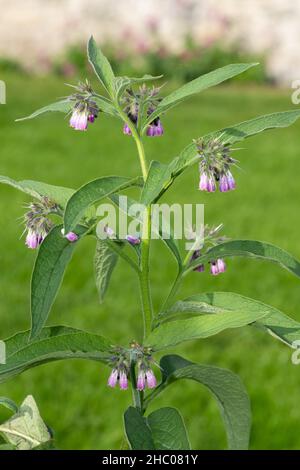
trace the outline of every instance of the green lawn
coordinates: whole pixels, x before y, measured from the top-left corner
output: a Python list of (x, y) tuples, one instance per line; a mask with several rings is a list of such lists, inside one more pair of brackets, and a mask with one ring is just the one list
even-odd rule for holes
[[(18, 179), (33, 179), (75, 188), (96, 177), (109, 174), (136, 175), (139, 171), (134, 144), (130, 138), (123, 136), (119, 122), (102, 115), (86, 134), (71, 131), (62, 114), (49, 115), (33, 121), (14, 123), (15, 119), (67, 93), (62, 81), (52, 78), (36, 79), (7, 76), (7, 105), (0, 107), (1, 158), (0, 173)], [(198, 173), (196, 165), (179, 179), (168, 195), (168, 200), (180, 202), (204, 202), (206, 222), (214, 224), (224, 223), (226, 235), (233, 238), (249, 238), (265, 240), (281, 246), (300, 258), (299, 229), (300, 168), (299, 145), (300, 123), (288, 129), (269, 132), (245, 142), (245, 149), (235, 153), (240, 162), (241, 171), (236, 171), (238, 190), (227, 194), (204, 194), (197, 191)], [(175, 350), (190, 360), (229, 368), (241, 376), (250, 394), (253, 413), (251, 449), (300, 449), (299, 406), (300, 369), (291, 364), (291, 350), (268, 335), (247, 326), (243, 329), (227, 332), (207, 340), (193, 341)], [(33, 394), (47, 423), (54, 428), (58, 447), (64, 449), (118, 449), (124, 444), (122, 433), (122, 413), (130, 402), (130, 394), (106, 388), (108, 369), (100, 364), (76, 360), (54, 363), (31, 370), (2, 385), (0, 393), (19, 402), (28, 394)], [(125, 345), (134, 338), (139, 338), (141, 321), (134, 275), (120, 262), (114, 275), (105, 303), (99, 305), (93, 277), (93, 240), (85, 239), (79, 246), (66, 274), (65, 280), (50, 317), (49, 324), (64, 324), (99, 333)], [(164, 119), (165, 138), (146, 140), (146, 147), (149, 157), (167, 162), (194, 138), (212, 130), (262, 114), (293, 108), (288, 92), (262, 88), (238, 88), (231, 86), (210, 90), (171, 111)], [(26, 196), (4, 185), (0, 190), (1, 222), (1, 270), (0, 287), (1, 327), (0, 338), (4, 338), (29, 327), (29, 281), (35, 254), (25, 248), (19, 218), (23, 213)], [(298, 310), (300, 287), (299, 280), (278, 267), (262, 262), (238, 259), (229, 260), (227, 273), (214, 279), (207, 273), (193, 273), (186, 281), (182, 289), (181, 297), (202, 291), (232, 291), (264, 301), (281, 309), (295, 318), (300, 319)], [(225, 448), (225, 435), (216, 403), (207, 390), (195, 383), (183, 382), (172, 386), (154, 403), (155, 407), (168, 405), (178, 407), (185, 418), (194, 449)], [(176, 266), (168, 251), (156, 241), (152, 253), (152, 277), (154, 305), (158, 305), (175, 273)]]

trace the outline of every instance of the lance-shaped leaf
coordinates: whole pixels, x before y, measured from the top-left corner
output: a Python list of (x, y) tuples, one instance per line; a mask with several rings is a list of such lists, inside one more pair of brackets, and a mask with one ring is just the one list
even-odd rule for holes
[(30, 450), (39, 446), (51, 440), (51, 436), (46, 425), (45, 424), (42, 419), (35, 401), (33, 397), (29, 395), (23, 402), (16, 414), (7, 421), (1, 424), (0, 425), (0, 432), (8, 442), (18, 450)]
[(235, 257), (235, 256), (251, 258), (256, 258), (274, 262), (291, 272), (300, 278), (300, 262), (287, 252), (278, 247), (268, 243), (252, 240), (233, 240), (218, 245), (214, 247), (194, 261), (189, 265), (185, 274), (196, 267), (204, 263), (215, 260), (218, 258)]
[(62, 208), (66, 207), (67, 202), (74, 192), (73, 189), (57, 186), (56, 186), (41, 182), (29, 180), (25, 180), (17, 181), (5, 176), (0, 176), (0, 183), (8, 185), (13, 187), (31, 196), (40, 200), (44, 197), (48, 197), (51, 201), (56, 203)]
[[(60, 112), (65, 114), (70, 113), (74, 106), (75, 101), (69, 98), (65, 99), (43, 107), (37, 110), (31, 114), (27, 116), (22, 118), (16, 119), (17, 122), (35, 118), (39, 116), (48, 112)], [(111, 102), (103, 97), (97, 96), (92, 96), (92, 100), (96, 103), (100, 110), (101, 111), (107, 114), (117, 117), (119, 116), (117, 111)]]
[(65, 231), (66, 233), (72, 231), (77, 224), (85, 214), (89, 207), (102, 199), (127, 188), (141, 185), (141, 178), (136, 178), (132, 179), (125, 177), (113, 176), (99, 178), (86, 184), (77, 190), (69, 200), (66, 207), (64, 218)]
[(104, 298), (106, 292), (109, 285), (110, 279), (119, 257), (117, 253), (111, 249), (109, 245), (106, 240), (102, 240), (98, 239), (97, 241), (95, 254), (94, 261), (95, 275), (96, 285), (99, 295), (100, 302), (102, 302)]
[(263, 304), (245, 304), (237, 302), (230, 310), (226, 309), (220, 314), (211, 314), (211, 312), (189, 318), (170, 320), (157, 326), (150, 334), (146, 340), (147, 345), (151, 347), (156, 351), (176, 345), (189, 340), (206, 338), (219, 333), (227, 329), (243, 327), (256, 321), (260, 320), (271, 313), (271, 308)]
[(197, 78), (179, 88), (163, 99), (154, 112), (149, 117), (144, 124), (144, 128), (157, 117), (164, 113), (172, 107), (195, 94), (217, 85), (244, 72), (250, 68), (259, 64), (255, 63), (242, 64), (231, 64), (208, 73)]
[[(40, 332), (46, 321), (58, 291), (63, 279), (66, 268), (72, 256), (76, 243), (69, 242), (61, 233), (62, 225), (53, 228), (41, 245), (38, 252), (33, 271), (31, 283), (31, 308), (32, 330), (32, 337), (34, 337)], [(85, 233), (86, 229), (82, 227), (77, 227), (76, 232), (80, 237)]]
[(190, 445), (185, 426), (182, 418), (180, 414), (176, 409), (169, 407), (161, 408), (153, 412), (147, 417), (143, 417), (138, 409), (129, 407), (125, 413), (124, 419), (126, 434), (132, 450), (190, 450)]
[(251, 423), (251, 412), (249, 399), (245, 387), (238, 376), (228, 370), (212, 366), (192, 363), (177, 355), (169, 355), (163, 357), (160, 362), (160, 366), (162, 370), (162, 382), (154, 394), (155, 397), (168, 386), (178, 380), (183, 379), (189, 379), (197, 382), (208, 388), (216, 399), (223, 419), (226, 431), (228, 443), (228, 447), (233, 450), (246, 449), (248, 448)]
[[(203, 139), (207, 141), (214, 138), (219, 138), (221, 142), (226, 143), (233, 144), (260, 133), (266, 130), (277, 128), (283, 128), (288, 127), (296, 122), (300, 117), (300, 110), (294, 110), (292, 111), (280, 112), (262, 116), (216, 131), (203, 136)], [(195, 143), (192, 143), (185, 148), (181, 153), (172, 163), (175, 167), (175, 171), (176, 175), (180, 174), (185, 168), (199, 161), (198, 156), (197, 148)]]
[(114, 94), (114, 87), (115, 77), (113, 71), (109, 62), (102, 52), (100, 48), (98, 48), (93, 36), (89, 40), (87, 49), (89, 62), (90, 62), (98, 78), (104, 87), (112, 97)]
[(160, 195), (172, 184), (173, 170), (176, 164), (172, 165), (172, 161), (170, 165), (163, 164), (157, 161), (152, 161), (149, 170), (147, 178), (141, 196), (141, 202), (146, 205), (149, 205), (159, 199)]
[(177, 302), (165, 313), (160, 316), (160, 320), (166, 320), (175, 315), (178, 317), (182, 313), (185, 318), (189, 315), (201, 315), (206, 312), (215, 315), (220, 315), (232, 311), (240, 311), (251, 310), (255, 311), (261, 309), (269, 312), (269, 314), (255, 322), (253, 325), (268, 332), (274, 337), (293, 347), (293, 343), (300, 340), (300, 323), (289, 317), (277, 309), (261, 302), (235, 293), (225, 292), (213, 292), (211, 293), (198, 294), (181, 301)]
[(1, 383), (26, 370), (45, 363), (59, 360), (79, 358), (100, 361), (106, 364), (111, 356), (112, 343), (102, 336), (75, 329), (61, 326), (43, 328), (39, 335), (30, 341), (30, 331), (19, 333), (5, 341), (7, 353), (6, 362), (5, 364), (0, 365), (0, 383)]

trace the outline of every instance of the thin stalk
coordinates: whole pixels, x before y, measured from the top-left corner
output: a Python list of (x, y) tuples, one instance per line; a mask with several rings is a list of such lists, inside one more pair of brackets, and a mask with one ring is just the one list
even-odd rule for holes
[(152, 302), (150, 290), (149, 269), (150, 245), (151, 223), (151, 217), (150, 208), (147, 208), (144, 216), (143, 229), (141, 244), (141, 258), (140, 277), (139, 275), (140, 282), (140, 286), (142, 306), (143, 311), (144, 327), (144, 339), (150, 334), (152, 327)]
[(143, 392), (138, 391), (136, 387), (136, 383), (137, 383), (136, 379), (135, 368), (135, 363), (136, 362), (132, 361), (130, 367), (130, 375), (132, 391), (132, 395), (134, 406), (140, 410), (142, 413), (143, 411)]

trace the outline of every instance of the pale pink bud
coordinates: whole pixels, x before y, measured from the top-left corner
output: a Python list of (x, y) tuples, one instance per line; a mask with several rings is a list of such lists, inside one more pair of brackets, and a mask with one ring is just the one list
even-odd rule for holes
[(150, 369), (148, 369), (146, 373), (146, 377), (148, 388), (150, 388), (151, 389), (156, 387), (157, 381), (156, 383), (156, 378), (152, 370)]
[(112, 387), (112, 388), (116, 386), (118, 379), (118, 371), (117, 369), (113, 369), (109, 377), (108, 382), (108, 386)]

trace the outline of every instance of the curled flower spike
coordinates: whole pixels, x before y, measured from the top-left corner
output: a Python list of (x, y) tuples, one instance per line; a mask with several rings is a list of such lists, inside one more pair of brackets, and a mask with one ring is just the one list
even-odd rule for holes
[(97, 117), (99, 113), (99, 108), (97, 104), (93, 99), (94, 93), (88, 81), (85, 83), (80, 83), (74, 87), (77, 91), (72, 95), (70, 96), (70, 100), (75, 102), (69, 123), (72, 128), (76, 130), (83, 131), (87, 129), (89, 123), (93, 123)]
[(230, 156), (231, 150), (230, 146), (220, 141), (220, 138), (216, 138), (208, 141), (201, 139), (195, 142), (196, 144), (200, 160), (199, 168), (200, 176), (199, 189), (203, 191), (214, 192), (216, 189), (217, 182), (219, 185), (219, 190), (222, 192), (227, 192), (236, 188), (235, 181), (229, 168), (237, 162)]
[(141, 238), (130, 235), (127, 235), (126, 238), (127, 241), (132, 245), (136, 245), (140, 244), (140, 239)]
[(57, 212), (57, 205), (53, 203), (47, 198), (43, 198), (41, 201), (28, 204), (29, 211), (24, 215), (25, 230), (27, 230), (27, 234), (25, 242), (26, 246), (31, 249), (36, 249), (43, 241), (53, 226), (53, 222), (47, 218), (48, 214)]

